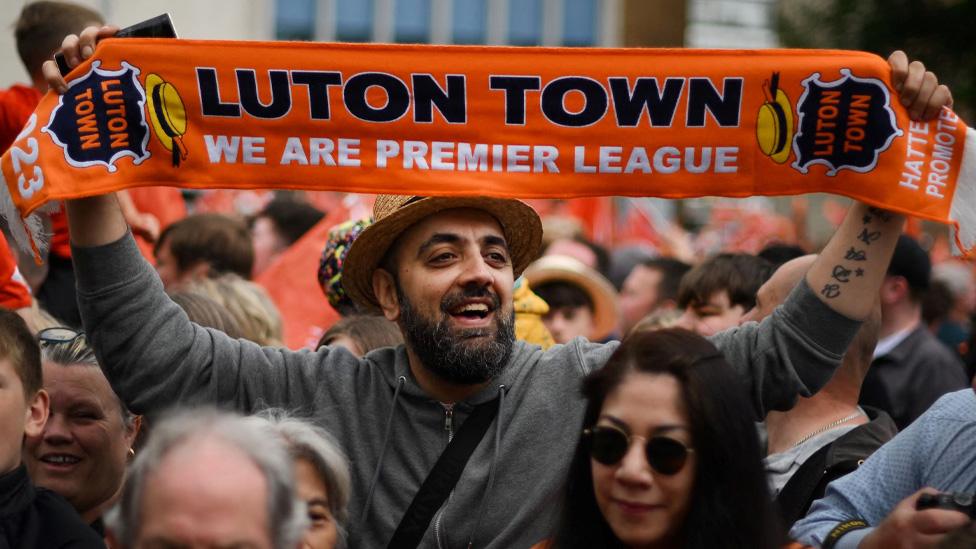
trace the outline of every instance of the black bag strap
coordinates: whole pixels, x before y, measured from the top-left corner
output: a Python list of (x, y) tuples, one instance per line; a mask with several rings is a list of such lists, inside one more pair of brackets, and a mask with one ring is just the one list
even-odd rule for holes
[(393, 536), (388, 545), (389, 549), (414, 548), (418, 546), (432, 519), (447, 499), (457, 483), (471, 455), (479, 444), (498, 412), (499, 401), (497, 398), (486, 403), (477, 405), (445, 449), (424, 481), (401, 520)]
[(832, 445), (827, 444), (807, 459), (791, 477), (775, 499), (786, 525), (791, 525), (804, 516), (811, 502), (811, 497), (820, 483), (826, 471), (826, 456)]

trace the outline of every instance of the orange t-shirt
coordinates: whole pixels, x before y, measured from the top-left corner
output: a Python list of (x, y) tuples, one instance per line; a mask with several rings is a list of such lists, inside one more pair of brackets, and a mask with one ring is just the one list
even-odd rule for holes
[(23, 128), (42, 97), (41, 93), (32, 87), (20, 84), (16, 84), (7, 89), (0, 91), (0, 152), (6, 151)]
[(29, 307), (33, 301), (26, 282), (18, 271), (16, 260), (2, 232), (0, 232), (0, 307), (11, 309), (17, 309)]

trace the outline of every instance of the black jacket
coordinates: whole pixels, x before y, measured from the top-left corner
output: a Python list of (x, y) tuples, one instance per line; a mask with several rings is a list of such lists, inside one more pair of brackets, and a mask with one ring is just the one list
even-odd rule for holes
[(875, 359), (872, 363), (863, 382), (859, 401), (862, 406), (867, 405), (886, 411), (892, 418), (900, 430), (904, 429), (944, 394), (964, 388), (969, 385), (961, 359), (933, 336), (925, 326), (920, 325), (888, 353)]
[(830, 482), (855, 470), (864, 460), (885, 443), (896, 435), (898, 430), (892, 418), (885, 412), (871, 407), (862, 406), (870, 421), (858, 426), (819, 450), (807, 459), (792, 476), (777, 496), (776, 502), (784, 518), (784, 524), (791, 525), (805, 515), (814, 501), (823, 497), (826, 487)]
[(0, 476), (0, 549), (56, 549), (60, 548), (83, 549), (105, 549), (104, 541), (80, 517), (69, 503), (56, 493), (32, 485), (24, 465)]

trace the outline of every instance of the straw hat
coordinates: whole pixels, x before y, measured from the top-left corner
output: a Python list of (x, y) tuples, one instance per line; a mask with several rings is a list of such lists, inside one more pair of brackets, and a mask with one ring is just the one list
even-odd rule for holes
[(531, 288), (537, 288), (546, 283), (553, 282), (568, 282), (581, 288), (589, 295), (594, 307), (594, 330), (588, 337), (593, 341), (601, 340), (611, 335), (617, 325), (619, 313), (616, 291), (610, 282), (602, 275), (573, 257), (558, 255), (547, 255), (540, 258), (527, 267), (523, 273)]
[(494, 217), (501, 226), (511, 254), (514, 276), (518, 277), (528, 264), (538, 256), (542, 233), (540, 218), (530, 206), (518, 200), (480, 197), (430, 197), (399, 195), (378, 195), (374, 204), (372, 224), (361, 232), (350, 248), (343, 267), (342, 281), (347, 293), (358, 304), (368, 309), (380, 309), (372, 287), (372, 275), (393, 243), (411, 226), (441, 211), (460, 208), (469, 208), (483, 211)]

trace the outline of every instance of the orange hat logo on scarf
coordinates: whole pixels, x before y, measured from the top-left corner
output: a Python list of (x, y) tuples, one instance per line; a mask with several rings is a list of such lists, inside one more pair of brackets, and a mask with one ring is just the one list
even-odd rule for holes
[(149, 131), (145, 122), (144, 109), (146, 95), (138, 79), (140, 70), (125, 62), (121, 62), (121, 69), (112, 71), (100, 68), (100, 61), (92, 62), (90, 72), (68, 82), (69, 90), (61, 96), (51, 115), (49, 124), (41, 130), (51, 135), (53, 141), (63, 149), (66, 162), (73, 167), (105, 166), (110, 173), (117, 170), (116, 162), (123, 157), (133, 157), (133, 164), (137, 165), (149, 158), (148, 149)]
[(187, 159), (187, 150), (182, 141), (182, 137), (187, 131), (187, 119), (184, 104), (178, 91), (174, 85), (162, 79), (159, 75), (152, 73), (146, 77), (146, 86), (148, 91), (149, 113), (150, 120), (157, 140), (171, 153), (173, 166), (179, 166), (181, 161)]

